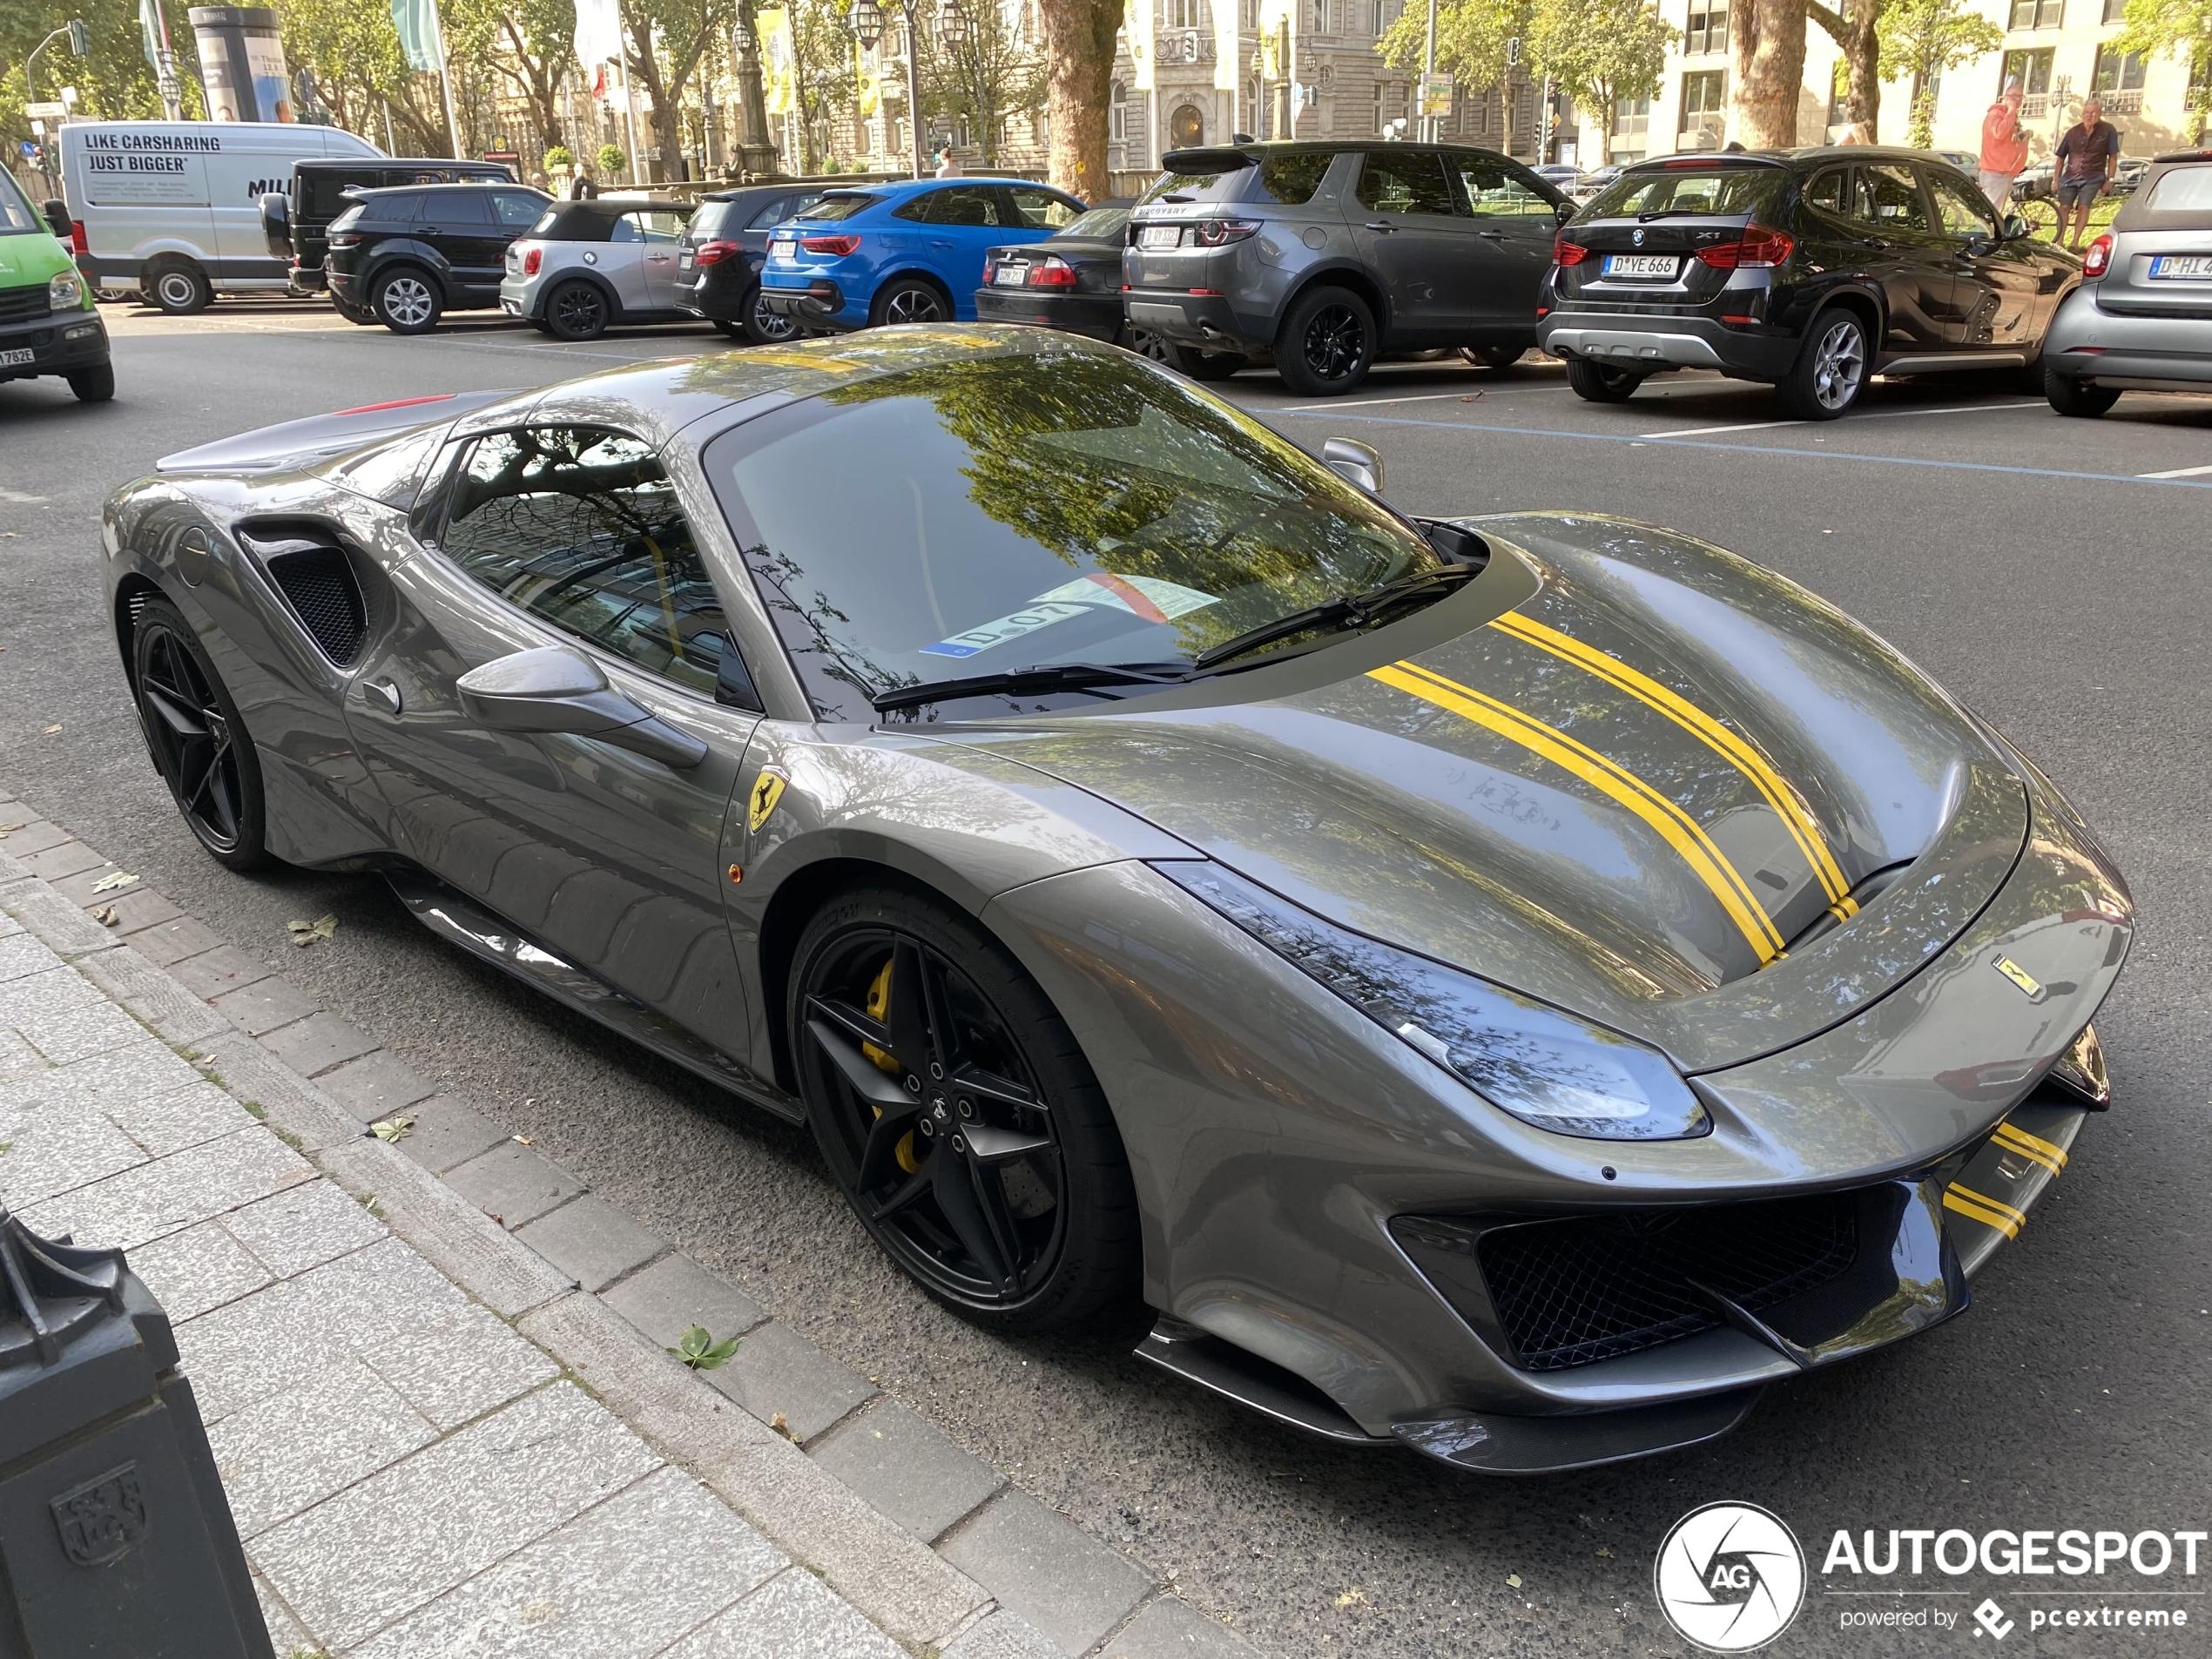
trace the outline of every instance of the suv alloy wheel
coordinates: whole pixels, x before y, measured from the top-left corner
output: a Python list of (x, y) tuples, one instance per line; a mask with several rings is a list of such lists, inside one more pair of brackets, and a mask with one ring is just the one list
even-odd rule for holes
[(1779, 388), (1784, 403), (1792, 415), (1810, 421), (1838, 418), (1856, 402), (1867, 380), (1870, 356), (1865, 327), (1855, 313), (1833, 308), (1816, 317), (1796, 363)]
[(1292, 307), (1283, 325), (1274, 354), (1278, 374), (1291, 392), (1308, 396), (1332, 396), (1347, 393), (1360, 384), (1374, 359), (1378, 334), (1372, 311), (1357, 294), (1340, 287), (1321, 287), (1308, 291)]
[(392, 332), (407, 335), (424, 334), (435, 327), (442, 311), (441, 298), (432, 280), (418, 268), (401, 266), (379, 279), (372, 302), (375, 314)]

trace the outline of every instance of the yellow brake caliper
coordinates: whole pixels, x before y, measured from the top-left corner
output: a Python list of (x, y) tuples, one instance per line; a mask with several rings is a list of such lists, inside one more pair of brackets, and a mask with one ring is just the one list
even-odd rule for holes
[[(893, 961), (888, 957), (870, 986), (866, 1003), (867, 1014), (880, 1022), (887, 1021)], [(900, 1168), (907, 1174), (918, 1173), (920, 1166), (914, 1150), (914, 1136), (911, 1130), (900, 1140), (894, 1152)], [(863, 1042), (862, 1052), (879, 1069), (896, 1076), (904, 1069), (892, 1055), (874, 1045)], [(873, 1109), (879, 1118), (882, 1115), (880, 1107)]]

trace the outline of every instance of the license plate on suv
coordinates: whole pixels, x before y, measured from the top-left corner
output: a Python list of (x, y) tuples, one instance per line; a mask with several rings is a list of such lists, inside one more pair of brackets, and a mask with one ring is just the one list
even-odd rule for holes
[(2184, 255), (2159, 255), (2152, 260), (2149, 273), (2152, 278), (2166, 280), (2212, 280), (2212, 254), (2188, 254)]
[(795, 239), (780, 239), (770, 242), (770, 259), (784, 262), (794, 261), (796, 258), (797, 243)]
[(1605, 256), (1603, 269), (1604, 276), (1643, 279), (1672, 279), (1676, 275), (1679, 263), (1678, 256), (1660, 254), (1614, 254)]
[(1173, 225), (1141, 226), (1138, 234), (1138, 247), (1145, 249), (1171, 249), (1179, 246), (1181, 238), (1181, 226)]
[(0, 350), (0, 368), (10, 368), (32, 365), (36, 360), (36, 351), (30, 348)]
[(689, 248), (679, 249), (678, 260), (679, 268), (686, 270), (692, 268), (694, 262), (694, 251)]

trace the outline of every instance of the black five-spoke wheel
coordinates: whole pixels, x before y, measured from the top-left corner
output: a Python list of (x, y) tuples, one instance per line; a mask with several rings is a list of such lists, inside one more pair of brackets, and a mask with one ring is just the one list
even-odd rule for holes
[(1035, 985), (961, 917), (914, 894), (866, 892), (840, 901), (816, 918), (800, 943), (792, 1005), (793, 1044), (816, 1136), (839, 1184), (878, 1243), (927, 1290), (968, 1315), (1009, 1328), (1050, 1329), (1092, 1311), (1122, 1290), (1133, 1261), (1133, 1212), (1125, 1164), (1094, 1080)]
[(181, 615), (165, 601), (152, 601), (141, 611), (134, 635), (137, 691), (141, 719), (153, 759), (192, 830), (210, 853), (233, 868), (246, 869), (263, 861), (264, 808), (258, 765), (236, 711)]

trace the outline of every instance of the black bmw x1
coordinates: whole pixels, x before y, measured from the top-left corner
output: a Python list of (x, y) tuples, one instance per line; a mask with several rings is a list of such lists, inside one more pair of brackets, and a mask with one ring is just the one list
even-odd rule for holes
[(1662, 158), (1629, 168), (1558, 232), (1539, 307), (1539, 343), (1567, 363), (1573, 389), (1591, 401), (1622, 401), (1651, 374), (1695, 367), (1776, 385), (1791, 415), (1808, 420), (1834, 419), (1852, 407), (1871, 375), (2018, 368), (2039, 376), (2044, 338), (2060, 300), (2080, 281), (2079, 260), (2032, 236), (2020, 219), (1999, 219), (1973, 179), (1925, 152), (1866, 147), (1824, 147), (1785, 152), (1720, 153)]

